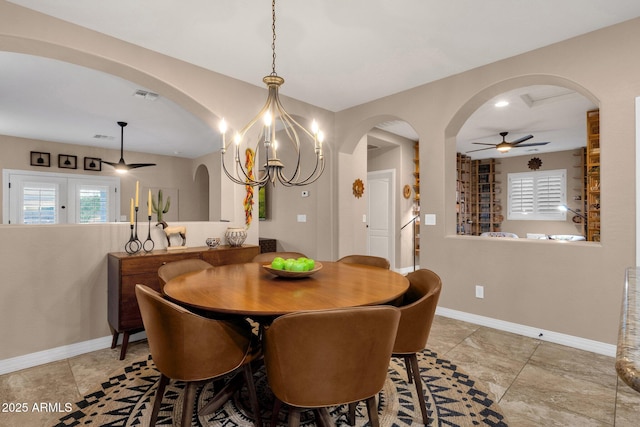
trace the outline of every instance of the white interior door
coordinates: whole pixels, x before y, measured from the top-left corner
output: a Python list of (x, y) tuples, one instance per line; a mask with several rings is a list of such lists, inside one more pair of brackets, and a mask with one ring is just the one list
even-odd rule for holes
[(368, 189), (368, 217), (367, 242), (368, 254), (383, 257), (389, 260), (392, 267), (395, 265), (395, 229), (394, 225), (395, 217), (394, 191), (395, 171), (391, 170), (371, 172), (367, 176)]

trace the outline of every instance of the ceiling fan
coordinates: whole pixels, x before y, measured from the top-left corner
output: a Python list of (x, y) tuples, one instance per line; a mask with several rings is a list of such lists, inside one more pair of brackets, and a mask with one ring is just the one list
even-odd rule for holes
[(123, 158), (123, 139), (124, 127), (127, 126), (127, 122), (118, 121), (118, 124), (121, 128), (121, 154), (119, 162), (115, 163), (101, 160), (102, 163), (105, 163), (115, 168), (119, 172), (125, 172), (131, 169), (152, 166), (157, 165), (154, 163), (138, 163), (126, 164)]
[(507, 142), (505, 138), (508, 132), (499, 132), (502, 137), (502, 141), (498, 144), (480, 143), (474, 142), (473, 144), (483, 145), (487, 145), (491, 146), (491, 147), (468, 151), (467, 153), (479, 151), (486, 150), (494, 148), (500, 152), (505, 153), (509, 151), (513, 148), (517, 148), (537, 146), (545, 145), (550, 142), (540, 142), (525, 144), (520, 144), (523, 142), (533, 138), (533, 135), (527, 135), (511, 142)]

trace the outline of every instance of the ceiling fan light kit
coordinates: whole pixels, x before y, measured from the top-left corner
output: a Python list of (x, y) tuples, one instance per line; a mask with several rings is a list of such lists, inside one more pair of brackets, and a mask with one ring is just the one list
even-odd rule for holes
[(112, 162), (101, 160), (101, 162), (109, 165), (115, 168), (118, 173), (126, 173), (131, 169), (144, 167), (155, 166), (155, 163), (134, 163), (128, 164), (124, 161), (123, 154), (123, 140), (124, 128), (129, 123), (120, 121), (116, 123), (121, 127), (121, 141), (120, 160), (117, 162)]
[(509, 133), (505, 131), (506, 132), (500, 132), (500, 136), (502, 136), (502, 141), (497, 144), (484, 143), (474, 142), (473, 144), (490, 146), (491, 147), (482, 148), (465, 152), (468, 153), (492, 149), (496, 149), (499, 153), (505, 153), (509, 152), (512, 148), (519, 148), (537, 146), (545, 145), (550, 142), (540, 142), (524, 144), (521, 143), (533, 138), (533, 135), (527, 135), (515, 140), (511, 142), (506, 141), (506, 137)]

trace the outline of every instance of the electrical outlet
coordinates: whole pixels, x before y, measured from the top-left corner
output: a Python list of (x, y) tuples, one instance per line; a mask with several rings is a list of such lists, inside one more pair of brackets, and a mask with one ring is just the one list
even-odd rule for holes
[(475, 290), (475, 294), (476, 298), (483, 299), (484, 297), (484, 286), (480, 285), (476, 285)]

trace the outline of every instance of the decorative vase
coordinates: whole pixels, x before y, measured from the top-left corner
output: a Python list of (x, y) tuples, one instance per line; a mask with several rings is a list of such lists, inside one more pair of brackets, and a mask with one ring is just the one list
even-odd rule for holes
[(231, 227), (226, 229), (225, 236), (228, 244), (233, 247), (241, 246), (247, 238), (247, 233), (245, 229), (240, 227), (236, 228)]
[(216, 237), (209, 237), (211, 238), (207, 238), (205, 242), (206, 242), (207, 246), (212, 249), (217, 247), (220, 243), (220, 238)]

